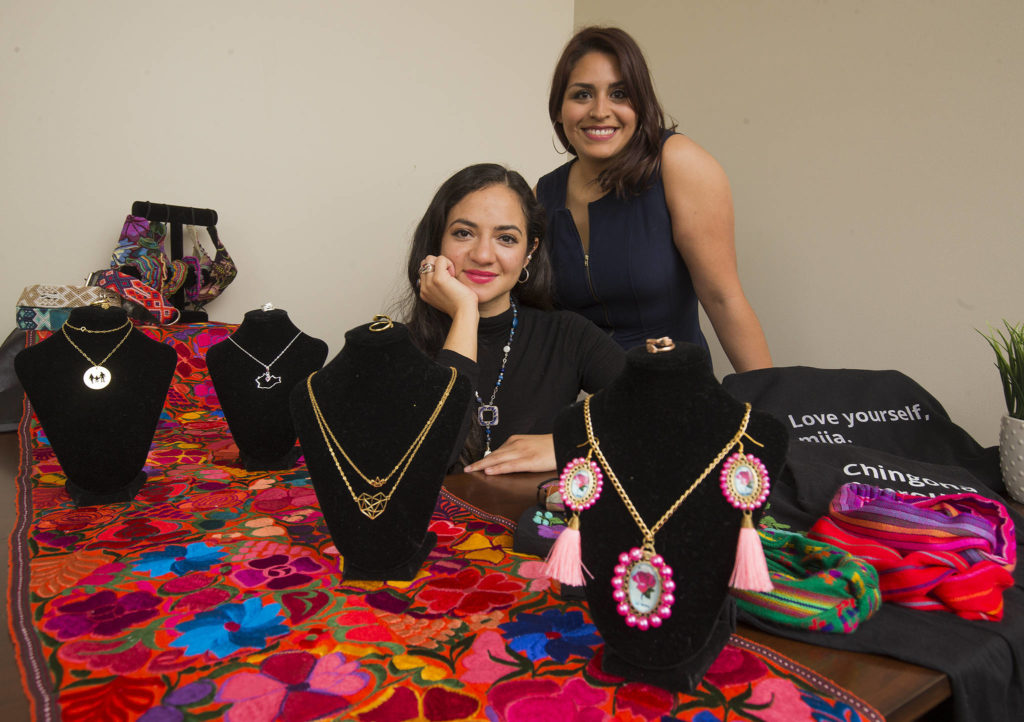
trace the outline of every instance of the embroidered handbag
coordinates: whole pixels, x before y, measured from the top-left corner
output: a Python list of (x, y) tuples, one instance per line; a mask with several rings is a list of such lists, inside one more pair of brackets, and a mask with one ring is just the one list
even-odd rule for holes
[(33, 284), (25, 287), (19, 297), (16, 305), (25, 307), (54, 308), (71, 308), (103, 303), (105, 302), (111, 305), (120, 305), (120, 299), (117, 294), (97, 286), (78, 286), (54, 284)]
[(236, 277), (237, 269), (226, 248), (220, 240), (215, 226), (208, 226), (207, 230), (216, 249), (214, 258), (210, 258), (199, 242), (194, 225), (189, 227), (193, 233), (193, 256), (182, 259), (196, 265), (200, 271), (196, 292), (190, 293), (186, 288), (186, 296), (194, 308), (199, 308), (218, 296)]
[(72, 308), (102, 303), (117, 306), (121, 305), (121, 299), (115, 292), (96, 286), (79, 286), (56, 284), (33, 284), (25, 287), (18, 298), (16, 306), (16, 321), (19, 328), (25, 330), (58, 330), (66, 320)]
[(156, 318), (158, 322), (165, 325), (175, 323), (180, 317), (180, 311), (163, 297), (161, 293), (149, 285), (134, 277), (115, 269), (109, 269), (94, 273), (90, 280), (95, 284), (115, 292), (124, 299), (143, 307)]
[[(149, 301), (143, 305), (162, 319), (166, 317), (153, 293), (159, 294), (169, 304), (182, 306), (178, 310), (201, 310), (204, 305), (219, 295), (237, 275), (237, 270), (214, 225), (206, 227), (215, 248), (215, 255), (211, 258), (199, 241), (195, 225), (188, 225), (192, 235), (192, 255), (176, 259), (169, 258), (164, 247), (167, 236), (167, 224), (163, 222), (152, 222), (144, 216), (128, 214), (111, 258), (110, 268), (137, 279), (145, 288), (127, 281), (117, 285), (118, 290), (128, 285), (134, 287), (135, 296), (130, 299), (142, 304), (141, 298), (146, 297)], [(174, 322), (161, 319), (161, 323)]]

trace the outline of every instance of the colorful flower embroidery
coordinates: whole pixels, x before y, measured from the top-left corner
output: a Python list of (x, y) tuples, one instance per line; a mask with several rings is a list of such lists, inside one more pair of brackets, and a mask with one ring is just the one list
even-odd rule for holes
[(45, 628), (54, 633), (58, 639), (66, 640), (89, 634), (108, 637), (117, 635), (133, 626), (147, 621), (157, 616), (160, 599), (149, 592), (133, 592), (120, 596), (109, 590), (102, 590), (82, 600), (57, 605), (58, 614), (45, 623)]
[(177, 630), (182, 633), (180, 637), (170, 642), (171, 646), (185, 648), (185, 655), (197, 655), (209, 652), (222, 659), (245, 647), (264, 648), (269, 637), (286, 634), (289, 630), (283, 625), (284, 616), (279, 614), (281, 605), (274, 603), (264, 606), (260, 598), (253, 597), (240, 604), (227, 604), (210, 611), (200, 613), (193, 619), (177, 625)]
[(233, 703), (224, 718), (230, 722), (272, 722), (279, 719), (297, 722), (304, 722), (334, 715), (348, 708), (351, 703), (348, 698), (362, 690), (370, 680), (370, 676), (361, 670), (358, 661), (347, 661), (342, 653), (332, 653), (318, 659), (307, 651), (290, 651), (273, 655), (262, 661), (258, 673), (244, 672), (233, 675), (224, 682), (217, 694), (217, 701)]
[(266, 558), (248, 562), (248, 568), (238, 572), (233, 577), (245, 587), (265, 586), (270, 589), (284, 589), (306, 585), (313, 580), (314, 576), (323, 572), (325, 568), (310, 557), (304, 556), (292, 559), (282, 554), (277, 554)]
[(593, 647), (601, 642), (594, 625), (584, 622), (582, 613), (578, 611), (571, 611), (567, 613), (557, 609), (550, 609), (539, 614), (521, 613), (515, 616), (514, 621), (499, 625), (509, 642), (509, 646), (516, 651), (525, 653), (533, 662), (549, 656), (559, 662), (564, 662), (571, 656), (590, 658), (594, 652)]
[(427, 610), (433, 613), (462, 615), (477, 613), (513, 604), (516, 600), (516, 594), (524, 588), (525, 584), (499, 573), (482, 574), (478, 568), (472, 567), (463, 570), (453, 577), (444, 577), (429, 581), (426, 588), (418, 594), (418, 600), (426, 604)]
[(201, 542), (194, 542), (186, 546), (172, 545), (158, 551), (142, 553), (140, 562), (133, 568), (138, 572), (147, 572), (153, 577), (160, 577), (171, 573), (181, 576), (193, 571), (204, 571), (220, 561), (225, 555), (221, 547), (213, 547)]
[(557, 720), (565, 722), (599, 722), (609, 718), (598, 706), (604, 703), (608, 695), (604, 690), (592, 687), (579, 678), (568, 679), (563, 687), (553, 680), (513, 680), (496, 685), (488, 692), (489, 711), (505, 722), (534, 722), (538, 720)]

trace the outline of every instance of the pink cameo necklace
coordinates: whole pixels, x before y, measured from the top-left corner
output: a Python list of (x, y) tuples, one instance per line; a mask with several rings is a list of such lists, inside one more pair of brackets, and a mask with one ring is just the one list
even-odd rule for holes
[[(761, 505), (768, 493), (768, 477), (764, 465), (753, 455), (743, 453), (742, 442), (750, 417), (751, 407), (748, 403), (739, 429), (703, 471), (678, 498), (653, 526), (647, 526), (602, 452), (594, 431), (590, 409), (590, 396), (584, 401), (584, 415), (589, 446), (642, 534), (643, 544), (623, 552), (618, 557), (612, 581), (613, 597), (617, 604), (617, 610), (628, 626), (643, 630), (659, 627), (671, 614), (676, 586), (672, 568), (655, 549), (655, 536), (694, 491), (736, 446), (740, 449), (724, 465), (721, 477), (723, 493), (731, 504), (749, 514), (751, 509)], [(570, 482), (562, 492), (568, 506), (574, 507), (568, 500), (577, 495), (587, 501), (585, 508), (593, 504), (600, 491), (601, 470), (593, 470), (589, 458), (574, 460), (576, 467), (574, 471), (567, 470)], [(574, 492), (576, 486), (596, 488), (596, 494)], [(584, 483), (587, 476), (595, 480), (590, 484)]]

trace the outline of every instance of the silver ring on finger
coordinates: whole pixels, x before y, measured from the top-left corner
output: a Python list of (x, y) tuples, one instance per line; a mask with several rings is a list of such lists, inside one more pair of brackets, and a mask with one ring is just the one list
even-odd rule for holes
[(434, 272), (435, 268), (434, 264), (429, 262), (424, 262), (419, 268), (419, 272), (422, 276), (422, 274), (430, 273)]

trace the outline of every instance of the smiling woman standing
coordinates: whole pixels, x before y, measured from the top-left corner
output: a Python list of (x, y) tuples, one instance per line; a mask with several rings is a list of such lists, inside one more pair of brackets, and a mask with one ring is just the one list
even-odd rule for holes
[(613, 379), (624, 368), (624, 352), (592, 323), (568, 311), (550, 311), (550, 259), (544, 242), (544, 213), (522, 175), (495, 164), (478, 164), (459, 171), (439, 188), (414, 233), (408, 264), (409, 289), (407, 323), (412, 339), (426, 354), (470, 377), (476, 391), (474, 404), (468, 410), (473, 428), (462, 457), (467, 470), (491, 474), (554, 470), (555, 458), (551, 430), (556, 413), (575, 400), (580, 390), (595, 392)]
[(557, 304), (590, 318), (626, 349), (662, 336), (707, 346), (698, 322), (697, 301), (703, 306), (736, 372), (771, 366), (770, 354), (760, 323), (744, 294), (737, 273), (731, 193), (725, 172), (712, 156), (687, 137), (666, 126), (645, 59), (635, 41), (620, 28), (587, 27), (568, 42), (555, 69), (549, 99), (549, 114), (557, 137), (575, 159), (539, 179), (536, 195), (548, 213), (548, 233), (554, 267)]

